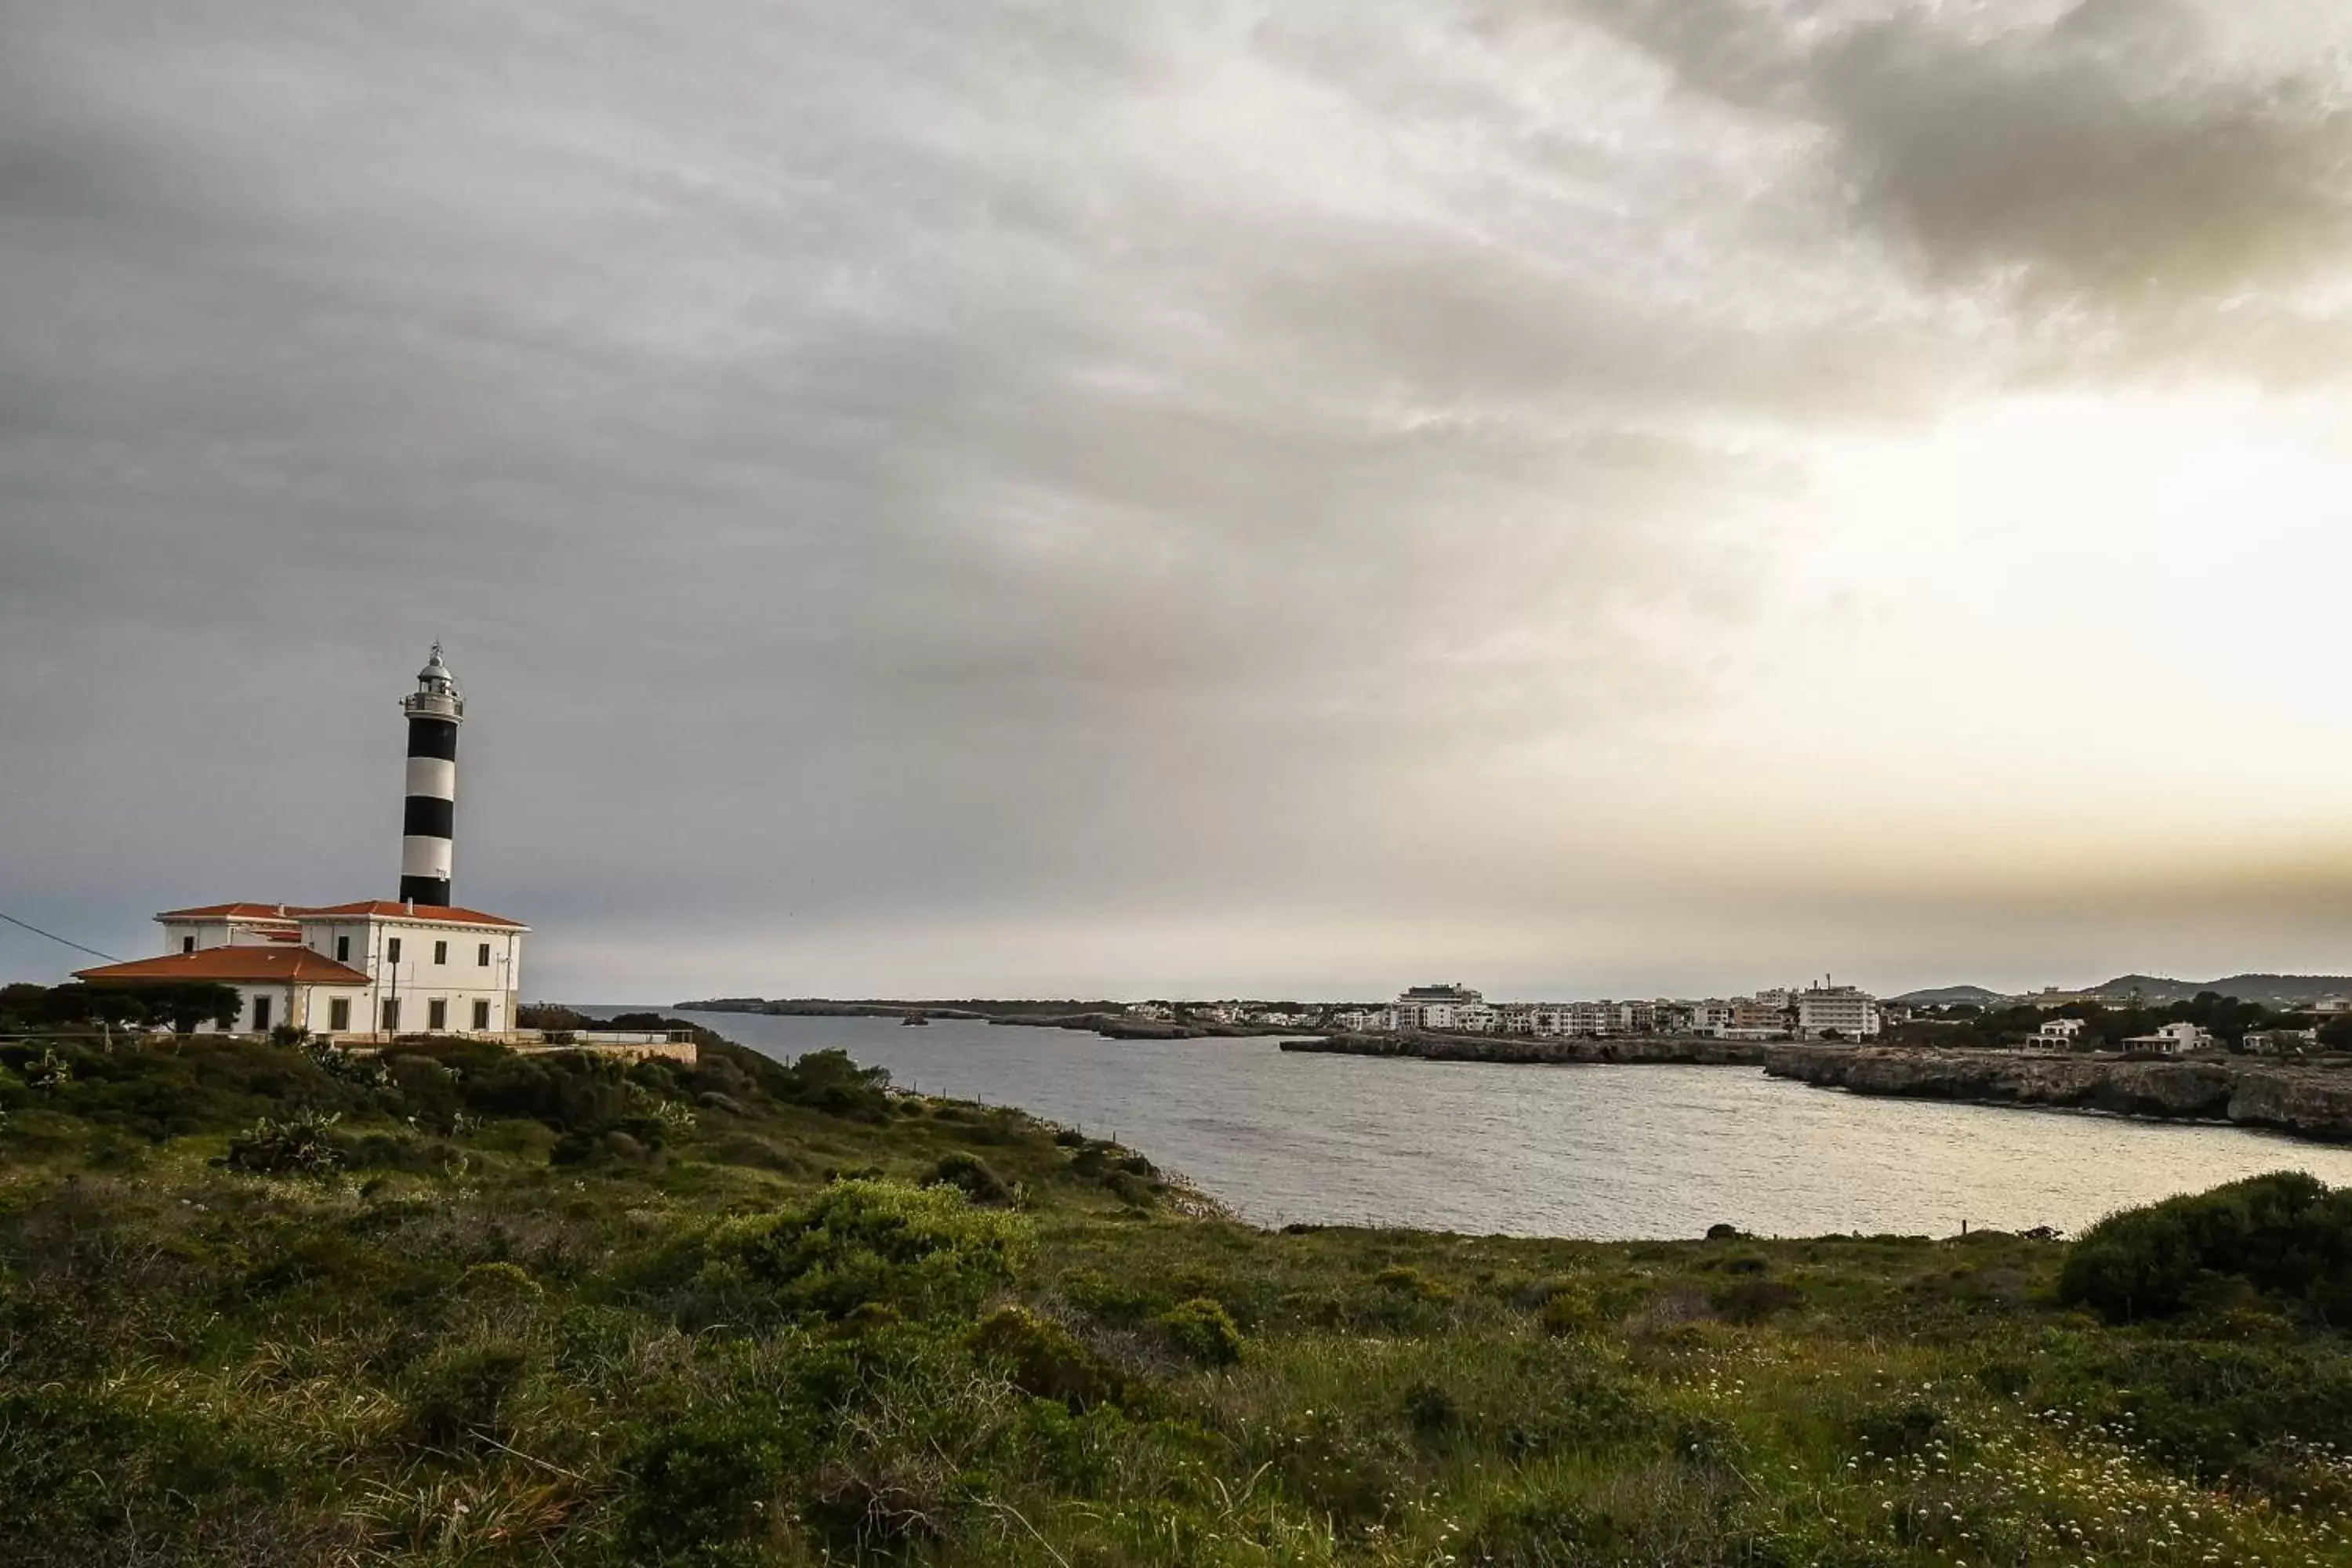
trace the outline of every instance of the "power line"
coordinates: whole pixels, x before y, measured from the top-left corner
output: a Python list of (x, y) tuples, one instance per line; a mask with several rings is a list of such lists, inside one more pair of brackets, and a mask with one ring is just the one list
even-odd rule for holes
[(75, 950), (115, 963), (125, 962), (112, 955), (58, 936), (0, 910), (0, 920)]

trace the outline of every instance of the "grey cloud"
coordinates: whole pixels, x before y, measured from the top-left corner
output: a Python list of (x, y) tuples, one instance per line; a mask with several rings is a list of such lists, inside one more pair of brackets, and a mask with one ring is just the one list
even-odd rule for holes
[(1590, 0), (1588, 13), (1664, 61), (1685, 87), (1761, 117), (1816, 123), (1829, 135), (1861, 215), (1884, 231), (1939, 288), (1996, 291), (2036, 330), (2068, 330), (2074, 353), (2120, 321), (2162, 362), (2192, 348), (2228, 353), (2228, 336), (2271, 336), (2259, 316), (2276, 311), (2283, 338), (2314, 325), (2292, 291), (2339, 280), (2352, 241), (2352, 43), (2341, 21), (2309, 25), (2305, 49), (2256, 51), (2235, 47), (2227, 9), (2186, 0), (2105, 0), (1940, 10), (1878, 4), (1779, 4), (1767, 0)]
[[(1196, 910), (1301, 888), (1335, 901), (1467, 886), (1543, 832), (1541, 878), (1605, 833), (1528, 758), (1706, 708), (1730, 630), (1768, 614), (1771, 516), (1802, 494), (1791, 442), (1816, 429), (1914, 416), (2034, 363), (2044, 317), (1975, 332), (1980, 302), (1921, 282), (1885, 243), (1895, 231), (1962, 280), (2015, 263), (2113, 293), (2119, 256), (2164, 257), (2173, 279), (2287, 262), (2322, 225), (2315, 132), (2231, 84), (2168, 88), (2144, 47), (2053, 28), (1983, 42), (1883, 15), (1690, 3), (1435, 11), (1418, 5), (509, 5), (250, 0), (0, 0), (0, 700), (11, 750), (0, 889), (135, 943), (146, 905), (215, 897), (347, 898), (383, 884), (391, 858), (390, 696), (436, 635), (475, 689), (458, 873), (466, 895), (563, 929), (656, 933), (679, 921), (1065, 920), (1153, 898)], [(2161, 216), (2271, 137), (2281, 166), (2229, 208), (2270, 237), (2250, 250), (2166, 252)], [(1948, 149), (1976, 115), (2003, 115), (2062, 143), (2041, 169)], [(2129, 151), (2234, 115), (2254, 129), (2188, 173), (2141, 170)], [(2067, 215), (2064, 190), (2122, 183), (2093, 215)], [(1660, 91), (1663, 59), (1699, 91)]]

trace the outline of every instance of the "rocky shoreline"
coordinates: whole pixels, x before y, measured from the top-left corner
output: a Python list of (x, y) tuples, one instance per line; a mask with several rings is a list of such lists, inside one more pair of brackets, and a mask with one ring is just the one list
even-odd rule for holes
[(1859, 1094), (2106, 1113), (2137, 1118), (2232, 1124), (2331, 1142), (2352, 1142), (2352, 1069), (2240, 1060), (2141, 1060), (2000, 1052), (1727, 1041), (1675, 1037), (1638, 1037), (1609, 1039), (1401, 1034), (1348, 1035), (1282, 1042), (1282, 1050), (1453, 1061), (1533, 1064), (1760, 1065), (1768, 1075)]
[(1662, 1036), (1598, 1038), (1549, 1037), (1391, 1033), (1388, 1034), (1337, 1034), (1317, 1038), (1283, 1040), (1283, 1051), (1517, 1064), (1765, 1065), (1777, 1047), (1763, 1043)]
[(1769, 1075), (1857, 1093), (1993, 1104), (2098, 1111), (2141, 1118), (2219, 1122), (2282, 1131), (2318, 1141), (2352, 1142), (2352, 1069), (2235, 1060), (2133, 1061), (2109, 1058), (2038, 1056), (2017, 1053), (1791, 1045), (1773, 1047), (1764, 1068)]

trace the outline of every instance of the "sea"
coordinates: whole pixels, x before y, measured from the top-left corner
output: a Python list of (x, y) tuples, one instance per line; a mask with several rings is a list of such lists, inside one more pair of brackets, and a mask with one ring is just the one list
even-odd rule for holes
[(1860, 1096), (1768, 1078), (1755, 1067), (1456, 1064), (1281, 1051), (1272, 1037), (1120, 1042), (1081, 1031), (944, 1020), (913, 1028), (891, 1020), (663, 1010), (781, 1059), (835, 1047), (920, 1092), (1013, 1106), (1139, 1150), (1255, 1223), (1381, 1225), (1457, 1232), (1614, 1239), (1692, 1237), (1722, 1222), (1761, 1236), (1950, 1235), (1968, 1228), (2078, 1230), (2113, 1211), (2258, 1173), (2294, 1168), (2335, 1184), (2352, 1184), (2352, 1150), (2231, 1127)]

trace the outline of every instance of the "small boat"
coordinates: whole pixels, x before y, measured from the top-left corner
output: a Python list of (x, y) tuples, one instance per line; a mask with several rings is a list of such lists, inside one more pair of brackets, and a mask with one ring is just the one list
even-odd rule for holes
[(928, 1026), (930, 1021), (926, 1015), (915, 1013), (902, 1016), (901, 1026)]

